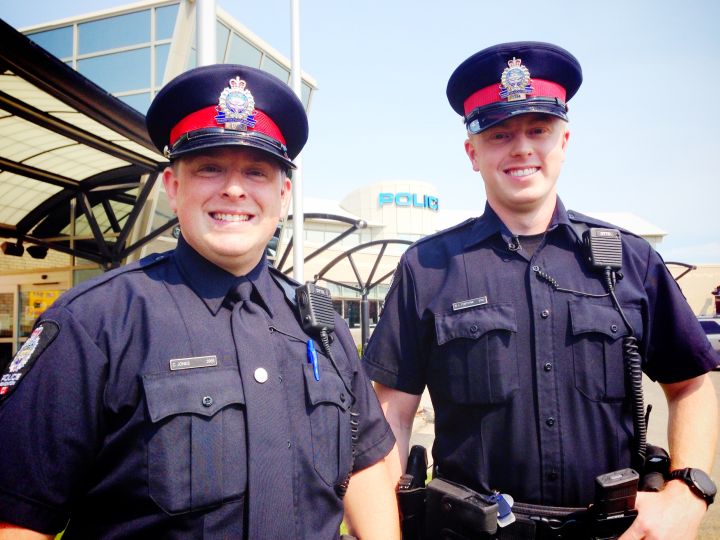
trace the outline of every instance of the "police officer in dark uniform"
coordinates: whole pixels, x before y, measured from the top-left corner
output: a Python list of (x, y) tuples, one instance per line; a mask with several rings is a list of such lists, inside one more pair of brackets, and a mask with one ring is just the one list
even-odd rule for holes
[(719, 363), (693, 314), (659, 255), (642, 239), (627, 231), (620, 231), (621, 273), (613, 287), (627, 325), (610, 297), (603, 272), (593, 269), (583, 253), (583, 231), (615, 227), (565, 209), (556, 192), (557, 182), (569, 139), (567, 104), (582, 83), (581, 68), (574, 55), (555, 45), (531, 41), (496, 45), (467, 58), (451, 76), (446, 92), (452, 108), (464, 118), (468, 136), (464, 147), (474, 170), (482, 175), (488, 199), (483, 215), (416, 242), (401, 258), (382, 315), (367, 348), (365, 364), (398, 442), (394, 477), (398, 477), (407, 458), (409, 435), (422, 392), (428, 387), (435, 413), (434, 461), (438, 475), (483, 493), (504, 492), (520, 503), (582, 508), (593, 502), (595, 476), (634, 465), (635, 427), (630, 394), (624, 373), (626, 338), (634, 336), (644, 372), (663, 386), (670, 407), (669, 447), (674, 477), (660, 493), (640, 493), (637, 498), (638, 517), (623, 538), (692, 538), (715, 490), (706, 473), (712, 465), (717, 429), (717, 397), (706, 373)]
[(55, 534), (67, 527), (64, 538), (337, 539), (344, 509), (362, 538), (396, 538), (399, 533), (393, 488), (382, 458), (393, 448), (394, 438), (360, 363), (350, 333), (338, 316), (324, 348), (315, 332), (304, 330), (295, 304), (294, 285), (268, 265), (263, 252), (291, 198), (291, 183), (287, 174), (308, 136), (307, 120), (302, 104), (284, 83), (260, 70), (237, 65), (215, 65), (194, 69), (176, 78), (158, 93), (147, 114), (148, 133), (172, 163), (163, 173), (164, 187), (182, 230), (177, 249), (110, 272), (67, 292), (39, 319), (32, 334), (1, 377), (0, 432), (0, 538)]

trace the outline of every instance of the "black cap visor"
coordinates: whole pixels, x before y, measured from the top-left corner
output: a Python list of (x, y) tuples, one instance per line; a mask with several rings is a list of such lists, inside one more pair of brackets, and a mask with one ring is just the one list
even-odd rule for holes
[(514, 102), (500, 102), (476, 108), (465, 117), (465, 121), (468, 132), (472, 134), (477, 134), (516, 115), (536, 113), (553, 115), (567, 122), (567, 105), (562, 100), (555, 98), (547, 98), (537, 97)]
[(188, 132), (178, 139), (173, 146), (166, 151), (166, 157), (171, 160), (193, 153), (197, 153), (211, 148), (226, 147), (251, 147), (264, 151), (285, 167), (291, 169), (296, 169), (295, 165), (288, 156), (286, 147), (281, 143), (270, 137), (259, 132), (226, 130), (222, 128), (206, 128)]

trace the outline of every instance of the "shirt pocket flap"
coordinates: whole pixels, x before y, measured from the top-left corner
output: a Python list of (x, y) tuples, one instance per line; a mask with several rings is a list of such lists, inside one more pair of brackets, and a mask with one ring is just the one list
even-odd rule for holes
[(569, 309), (573, 334), (576, 336), (581, 334), (590, 333), (599, 333), (604, 335), (613, 340), (628, 335), (627, 329), (619, 313), (614, 307), (594, 304), (588, 302), (578, 301), (571, 301), (569, 304)]
[(328, 403), (333, 404), (345, 411), (349, 404), (349, 397), (346, 392), (345, 386), (339, 376), (334, 371), (321, 371), (319, 380), (315, 380), (311, 364), (305, 364), (304, 371), (305, 382), (310, 403), (315, 406), (321, 403)]
[(508, 303), (487, 305), (476, 308), (450, 313), (435, 315), (435, 327), (438, 345), (442, 345), (454, 339), (463, 338), (476, 339), (493, 330), (503, 330), (517, 332), (517, 324), (513, 305)]
[(245, 400), (239, 372), (235, 369), (211, 368), (179, 372), (145, 374), (142, 378), (151, 421), (156, 422), (170, 416), (180, 414), (196, 414), (209, 417), (230, 404), (244, 404)]

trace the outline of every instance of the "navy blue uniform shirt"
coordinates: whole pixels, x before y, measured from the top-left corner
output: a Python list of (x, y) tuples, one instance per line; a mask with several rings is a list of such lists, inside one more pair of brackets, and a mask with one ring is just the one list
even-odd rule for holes
[[(633, 444), (633, 425), (624, 376), (622, 339), (628, 332), (609, 297), (590, 298), (557, 291), (538, 272), (554, 278), (560, 287), (598, 295), (606, 293), (601, 276), (586, 267), (577, 246), (578, 236), (570, 220), (602, 227), (607, 225), (565, 210), (559, 199), (548, 231), (531, 257), (517, 249), (509, 231), (488, 205), (482, 216), (417, 242), (401, 258), (379, 322), (368, 345), (364, 364), (372, 379), (406, 393), (421, 394), (427, 385), (435, 410), (434, 461), (441, 475), (479, 490), (498, 489), (523, 502), (561, 506), (584, 506), (592, 501), (595, 476), (629, 466)], [(642, 239), (623, 231), (623, 279), (616, 284), (616, 294), (638, 338), (645, 372), (653, 379), (668, 383), (695, 377), (713, 368), (719, 362), (679, 289), (657, 253)]]
[[(174, 252), (152, 256), (82, 285), (63, 295), (41, 318), (37, 326), (58, 327), (58, 333), (0, 407), (0, 520), (48, 533), (59, 532), (70, 519), (64, 539), (115, 538), (269, 538), (266, 527), (282, 530), (288, 538), (335, 539), (343, 515), (342, 501), (332, 488), (350, 472), (375, 464), (395, 443), (371, 386), (358, 361), (356, 348), (346, 327), (338, 316), (331, 349), (340, 371), (356, 399), (351, 409), (359, 413), (359, 438), (353, 465), (350, 421), (351, 397), (319, 345), (319, 381), (307, 361), (306, 336), (292, 307), (264, 260), (245, 278), (236, 278), (205, 260), (182, 240)], [(241, 280), (250, 280), (261, 322), (249, 332), (238, 330), (228, 292)], [(258, 489), (251, 479), (259, 478), (272, 489)], [(261, 396), (271, 405), (255, 406), (253, 396)], [(247, 525), (253, 508), (259, 517), (254, 525)], [(289, 507), (277, 507), (277, 500), (291, 500)]]

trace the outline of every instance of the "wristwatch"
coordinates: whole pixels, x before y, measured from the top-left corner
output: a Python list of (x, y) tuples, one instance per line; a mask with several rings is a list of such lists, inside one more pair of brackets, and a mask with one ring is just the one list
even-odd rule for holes
[(684, 468), (675, 470), (670, 473), (670, 479), (679, 479), (684, 481), (690, 488), (693, 493), (704, 500), (708, 506), (713, 503), (717, 491), (717, 487), (710, 477), (703, 470), (696, 468)]

